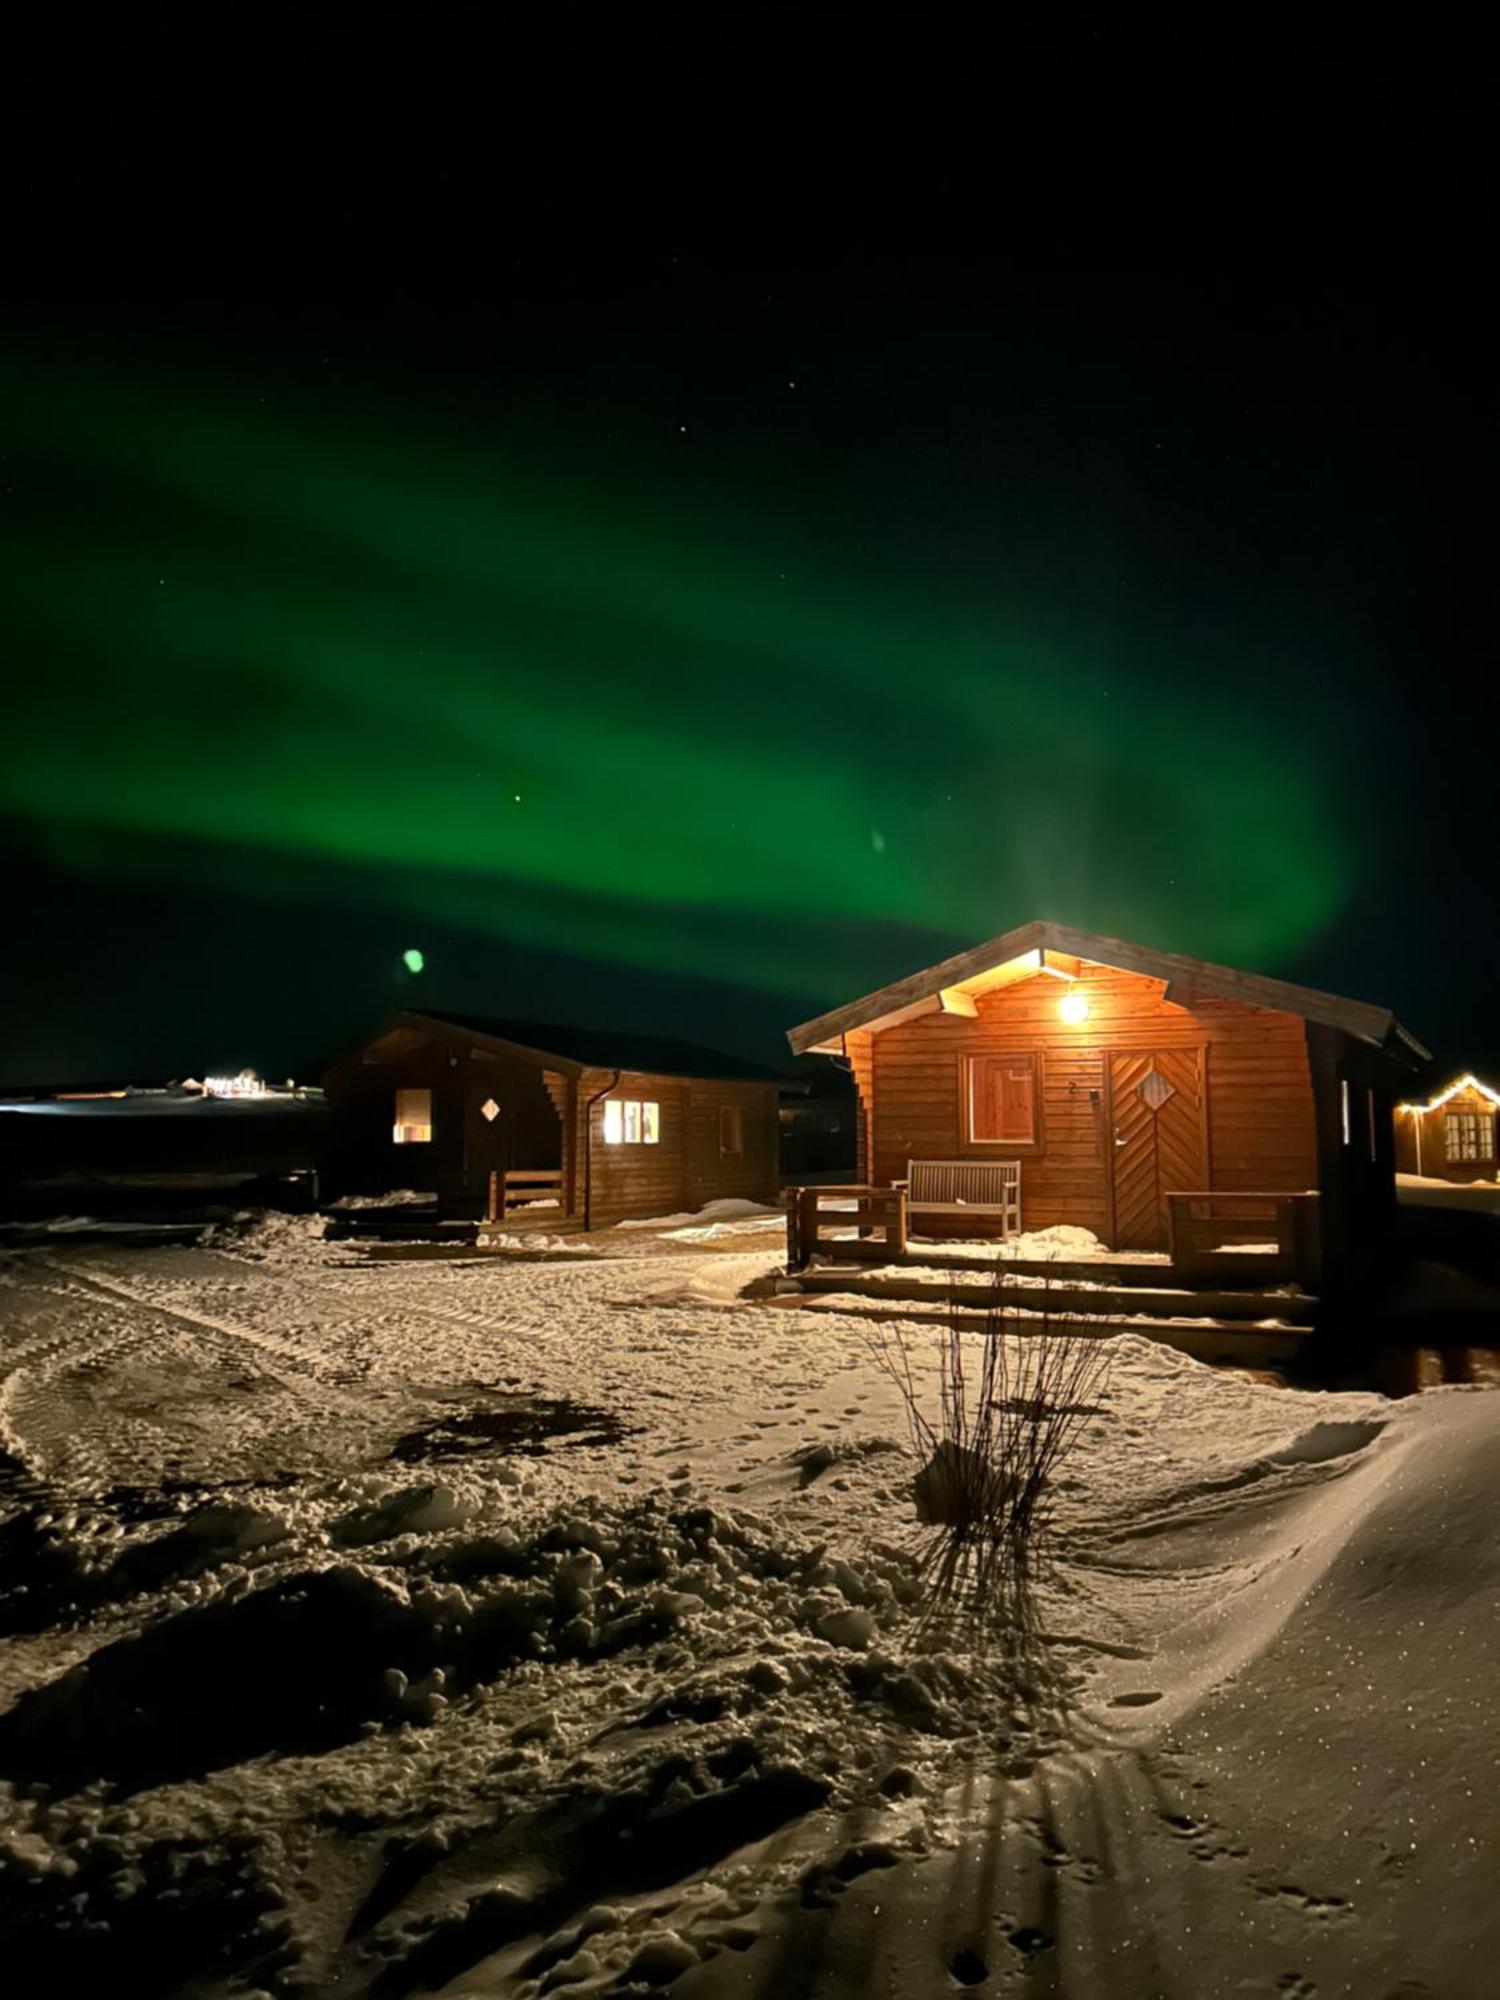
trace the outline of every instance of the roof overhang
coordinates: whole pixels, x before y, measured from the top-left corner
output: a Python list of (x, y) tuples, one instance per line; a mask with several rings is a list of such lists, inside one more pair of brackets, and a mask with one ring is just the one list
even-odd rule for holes
[(1500, 1092), (1480, 1080), (1472, 1073), (1466, 1073), (1441, 1090), (1428, 1103), (1399, 1103), (1395, 1108), (1398, 1113), (1412, 1113), (1424, 1116), (1439, 1109), (1467, 1090), (1472, 1090), (1488, 1100), (1492, 1106), (1500, 1108)]
[(1076, 978), (1087, 963), (1161, 979), (1173, 1004), (1188, 1005), (1199, 995), (1290, 1013), (1350, 1035), (1412, 1063), (1428, 1060), (1428, 1053), (1386, 1009), (1256, 974), (1081, 931), (1046, 920), (1036, 920), (787, 1031), (794, 1053), (841, 1053), (846, 1035), (857, 1030), (873, 1032), (933, 1012), (972, 1014), (977, 995), (1032, 977)]

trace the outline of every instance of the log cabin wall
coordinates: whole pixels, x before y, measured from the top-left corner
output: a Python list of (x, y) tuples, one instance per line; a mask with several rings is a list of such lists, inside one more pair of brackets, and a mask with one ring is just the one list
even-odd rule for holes
[[(845, 1045), (861, 1094), (862, 1175), (880, 1185), (903, 1177), (911, 1158), (1019, 1158), (1022, 1163), (1022, 1223), (1026, 1230), (1073, 1222), (1109, 1241), (1111, 1233), (1111, 1147), (1108, 1055), (1115, 1051), (1202, 1050), (1205, 1076), (1207, 1186), (1219, 1191), (1302, 1191), (1318, 1186), (1318, 1143), (1306, 1038), (1301, 1018), (1235, 1002), (1191, 995), (1191, 1006), (1167, 1003), (1162, 980), (1084, 963), (1078, 983), (1090, 1002), (1090, 1018), (1074, 1026), (1058, 1017), (1061, 983), (1043, 975), (975, 995), (976, 1018), (932, 1012), (877, 1032), (853, 1031)], [(1031, 1054), (1038, 1060), (1039, 1132), (1034, 1146), (973, 1145), (966, 1138), (961, 1102), (963, 1057), (991, 1053)]]
[(1338, 1030), (1309, 1022), (1306, 1031), (1317, 1114), (1322, 1255), (1325, 1292), (1355, 1295), (1377, 1289), (1395, 1254), (1397, 1223), (1394, 1105), (1399, 1071), (1386, 1054)]
[[(325, 1177), (333, 1191), (375, 1193), (408, 1187), (435, 1192), (448, 1204), (483, 1200), (491, 1165), (543, 1167), (561, 1164), (561, 1127), (536, 1065), (436, 1035), (406, 1038), (387, 1055), (376, 1046), (337, 1065), (325, 1078), (331, 1130)], [(431, 1093), (431, 1140), (397, 1145), (393, 1138), (398, 1090), (423, 1088)], [(478, 1106), (491, 1096), (502, 1110), (493, 1125), (479, 1117)]]
[[(771, 1086), (624, 1072), (589, 1070), (577, 1084), (577, 1159), (590, 1161), (591, 1185), (587, 1211), (591, 1227), (606, 1227), (619, 1220), (695, 1210), (708, 1201), (733, 1196), (762, 1200), (774, 1199), (777, 1187), (777, 1091)], [(606, 1142), (605, 1104), (611, 1099), (653, 1102), (659, 1107), (659, 1139), (655, 1142)], [(738, 1110), (742, 1150), (736, 1154), (721, 1147), (720, 1106)]]
[(779, 1095), (776, 1089), (757, 1084), (694, 1080), (689, 1086), (686, 1168), (686, 1206), (696, 1210), (712, 1199), (739, 1198), (762, 1202), (775, 1201), (779, 1190)]

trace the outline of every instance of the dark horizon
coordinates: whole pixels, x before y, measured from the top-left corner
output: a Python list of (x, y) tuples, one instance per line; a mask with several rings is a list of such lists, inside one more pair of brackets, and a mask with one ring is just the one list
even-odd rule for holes
[(395, 13), (348, 37), (326, 16), (261, 15), (242, 38), (171, 9), (81, 63), (34, 38), (3, 87), (13, 184), (28, 190), (0, 330), (10, 735), (0, 800), (11, 899), (0, 1068), (8, 1084), (251, 1067), (304, 1080), (404, 1004), (658, 1031), (783, 1064), (788, 1025), (1038, 915), (1389, 1005), (1449, 1070), (1500, 1073), (1491, 742), (1495, 725), (1493, 176), (1483, 75), (1452, 55), (1262, 28), (1215, 41), (1078, 20), (989, 41), (956, 16), (931, 33), (847, 14), (644, 17), (631, 38), (579, 16), (509, 29), (463, 14), (414, 42)]

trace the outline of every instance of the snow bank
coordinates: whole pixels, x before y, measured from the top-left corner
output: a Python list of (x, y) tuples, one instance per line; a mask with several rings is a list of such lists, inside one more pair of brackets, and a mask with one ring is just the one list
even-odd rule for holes
[(435, 1204), (437, 1198), (435, 1192), (410, 1189), (395, 1189), (379, 1195), (345, 1194), (326, 1204), (331, 1211), (354, 1211), (409, 1206), (427, 1206)]
[(650, 1230), (674, 1235), (686, 1240), (707, 1240), (716, 1235), (732, 1233), (728, 1225), (736, 1225), (738, 1229), (784, 1227), (786, 1214), (782, 1208), (738, 1198), (724, 1198), (707, 1203), (700, 1210), (647, 1218), (624, 1219), (613, 1226), (621, 1230)]
[(1500, 1214), (1500, 1181), (1479, 1181), (1462, 1183), (1401, 1173), (1397, 1175), (1398, 1200), (1405, 1205), (1456, 1209), (1461, 1211)]

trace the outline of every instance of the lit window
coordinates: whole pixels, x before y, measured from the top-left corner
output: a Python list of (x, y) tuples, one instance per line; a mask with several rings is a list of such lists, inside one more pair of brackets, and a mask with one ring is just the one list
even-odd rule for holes
[(1029, 1145), (1036, 1142), (1036, 1117), (1034, 1060), (1030, 1055), (974, 1056), (967, 1059), (967, 1115), (969, 1140), (974, 1143)]
[(480, 1108), (482, 1116), (487, 1123), (493, 1123), (500, 1113), (501, 1106), (490, 1096)]
[(655, 1144), (659, 1142), (659, 1105), (653, 1101), (608, 1099), (604, 1105), (604, 1139), (607, 1144)]
[(743, 1113), (741, 1106), (732, 1104), (721, 1104), (719, 1111), (719, 1147), (722, 1155), (742, 1155), (744, 1150)]
[(1496, 1120), (1494, 1112), (1450, 1112), (1444, 1117), (1444, 1154), (1447, 1162), (1456, 1164), (1490, 1162), (1496, 1159)]
[(407, 1088), (396, 1091), (393, 1143), (400, 1145), (428, 1143), (432, 1140), (432, 1092), (426, 1088)]

